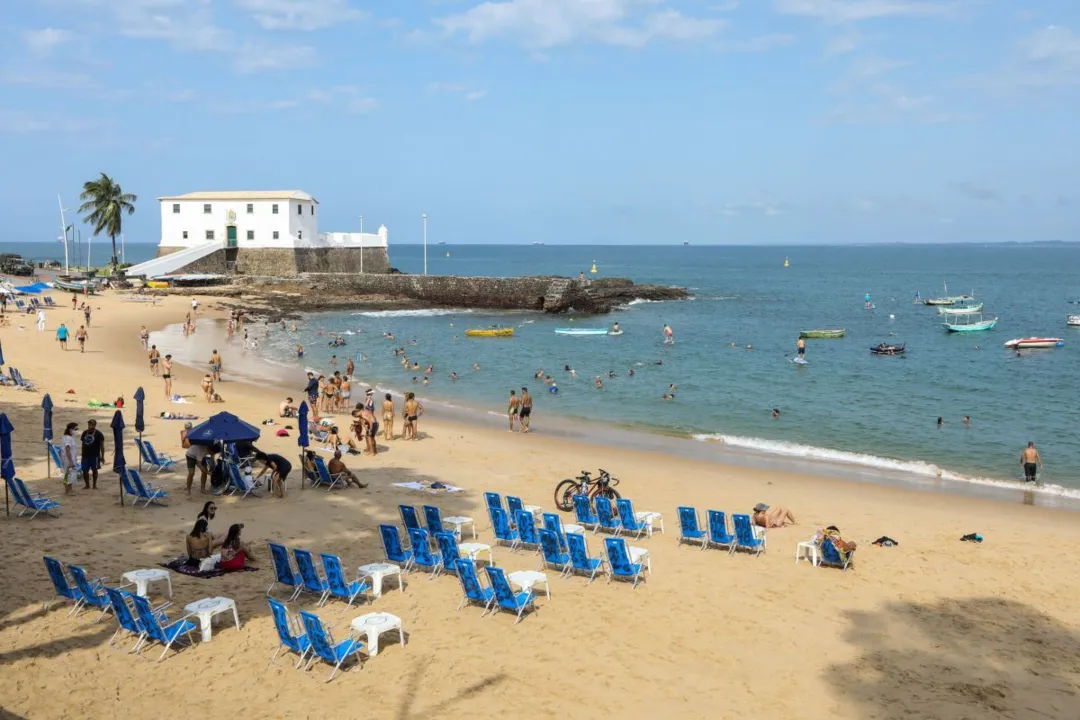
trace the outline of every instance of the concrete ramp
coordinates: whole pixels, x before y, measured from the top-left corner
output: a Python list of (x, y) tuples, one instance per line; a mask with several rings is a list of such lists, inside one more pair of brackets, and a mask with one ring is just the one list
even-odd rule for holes
[(168, 254), (130, 267), (124, 272), (129, 276), (139, 276), (151, 279), (174, 273), (199, 260), (223, 248), (223, 243), (217, 242), (209, 242)]

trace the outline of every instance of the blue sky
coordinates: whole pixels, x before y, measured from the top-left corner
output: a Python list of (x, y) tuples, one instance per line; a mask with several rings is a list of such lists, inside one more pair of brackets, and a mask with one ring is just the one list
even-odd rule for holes
[(714, 243), (760, 244), (1078, 239), (1080, 232), (1080, 2), (1053, 0), (472, 0), (16, 0), (0, 20), (0, 188), (8, 206), (7, 241), (53, 240), (58, 233), (56, 192), (74, 209), (81, 183), (104, 170), (139, 197), (138, 212), (126, 221), (128, 241), (158, 241), (157, 196), (199, 190), (301, 188), (321, 200), (320, 229), (346, 230), (387, 224), (392, 242), (418, 241), (426, 211), (431, 242)]

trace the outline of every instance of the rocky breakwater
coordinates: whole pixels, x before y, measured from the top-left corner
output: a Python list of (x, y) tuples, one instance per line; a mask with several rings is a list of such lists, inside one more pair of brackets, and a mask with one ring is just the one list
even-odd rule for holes
[(427, 276), (396, 274), (305, 273), (297, 278), (237, 277), (244, 295), (265, 295), (267, 300), (288, 293), (290, 310), (307, 311), (346, 305), (357, 307), (377, 306), (441, 307), (504, 310), (532, 310), (550, 313), (572, 312), (591, 314), (607, 313), (636, 299), (659, 301), (685, 299), (690, 295), (684, 288), (636, 284), (628, 279), (611, 279), (585, 280), (545, 276), (500, 278), (492, 277)]

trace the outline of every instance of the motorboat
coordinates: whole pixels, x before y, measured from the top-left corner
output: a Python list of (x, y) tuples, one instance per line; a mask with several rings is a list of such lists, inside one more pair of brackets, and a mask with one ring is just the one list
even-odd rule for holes
[(467, 329), (464, 334), (469, 337), (512, 337), (514, 334), (514, 328), (487, 328), (485, 329)]
[(806, 339), (832, 339), (843, 338), (846, 332), (846, 329), (813, 329), (809, 330), (800, 331), (799, 337)]
[(1080, 315), (1075, 314), (1068, 316), (1066, 324), (1070, 327), (1080, 327)]
[(939, 306), (937, 311), (939, 315), (966, 315), (977, 314), (981, 312), (983, 307), (983, 302), (967, 305)]
[(556, 328), (554, 333), (562, 335), (583, 336), (605, 335), (609, 334), (609, 330), (606, 328)]
[(886, 343), (882, 343), (877, 346), (871, 347), (870, 350), (871, 354), (878, 355), (904, 355), (906, 348), (906, 344), (892, 345)]
[(985, 319), (980, 311), (979, 313), (960, 315), (946, 315), (942, 325), (948, 332), (957, 333), (967, 333), (991, 330), (996, 326), (998, 318)]
[(1027, 337), (1029, 338), (1014, 339), (1004, 343), (1004, 347), (1012, 349), (1039, 349), (1061, 347), (1065, 344), (1061, 338), (1035, 337)]

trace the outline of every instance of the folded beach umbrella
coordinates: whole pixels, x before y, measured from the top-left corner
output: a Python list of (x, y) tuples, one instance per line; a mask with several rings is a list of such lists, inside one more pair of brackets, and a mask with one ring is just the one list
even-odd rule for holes
[(200, 423), (189, 430), (188, 439), (192, 444), (203, 445), (210, 445), (217, 443), (250, 442), (256, 440), (260, 437), (260, 430), (256, 427), (245, 422), (228, 412), (221, 412)]
[[(303, 467), (304, 451), (310, 445), (308, 427), (309, 423), (308, 418), (309, 409), (306, 401), (302, 401), (298, 409), (298, 421), (299, 429), (297, 442), (300, 449), (301, 468)], [(305, 474), (301, 472), (301, 489), (304, 489), (304, 480)]]
[(5, 510), (9, 515), (8, 481), (13, 480), (15, 476), (15, 470), (12, 451), (12, 443), (11, 436), (14, 430), (6, 413), (0, 413), (0, 476), (5, 480)]
[(126, 463), (123, 452), (123, 431), (125, 427), (125, 423), (122, 415), (122, 411), (117, 409), (109, 426), (113, 429), (114, 439), (114, 450), (113, 471), (121, 474), (120, 481), (120, 500), (122, 507), (124, 500), (123, 478), (122, 475), (126, 469)]
[(53, 403), (49, 394), (47, 392), (42, 399), (41, 406), (43, 410), (43, 441), (49, 444), (53, 439)]
[(0, 344), (0, 369), (4, 365), (4, 361), (2, 348), (2, 344)]
[(134, 427), (137, 432), (141, 434), (145, 431), (144, 412), (145, 393), (141, 385), (136, 391), (133, 396), (136, 402), (136, 415)]

